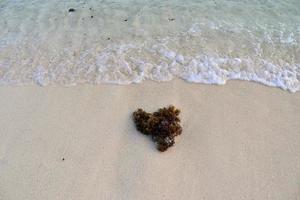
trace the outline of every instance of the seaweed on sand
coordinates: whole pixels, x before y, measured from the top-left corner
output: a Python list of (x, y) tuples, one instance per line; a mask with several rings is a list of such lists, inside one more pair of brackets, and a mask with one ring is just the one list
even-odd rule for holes
[(167, 149), (175, 144), (175, 137), (182, 133), (182, 128), (179, 123), (180, 123), (180, 117), (179, 119), (180, 110), (172, 106), (161, 108), (159, 110), (153, 113), (146, 113), (143, 109), (139, 109), (133, 113), (133, 119), (136, 126), (137, 130), (146, 135), (150, 135), (152, 139), (157, 145), (157, 149), (162, 152), (166, 151)]

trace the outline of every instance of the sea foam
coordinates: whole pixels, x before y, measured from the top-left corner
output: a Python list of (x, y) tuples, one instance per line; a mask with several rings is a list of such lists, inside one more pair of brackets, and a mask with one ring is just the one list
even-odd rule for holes
[[(16, 0), (0, 2), (0, 27), (0, 85), (18, 85), (37, 84), (43, 86), (51, 84), (74, 85), (81, 83), (97, 84), (106, 83), (123, 84), (140, 83), (145, 80), (164, 81), (169, 81), (175, 78), (180, 78), (189, 82), (211, 84), (224, 84), (229, 80), (239, 80), (252, 81), (294, 92), (300, 91), (300, 3), (292, 0), (287, 0), (272, 2), (250, 2), (242, 0), (238, 4), (224, 0), (212, 3), (214, 1), (178, 1), (171, 3), (156, 1), (126, 1), (102, 2), (92, 1), (64, 2), (53, 0), (46, 2), (37, 0), (24, 2)], [(75, 8), (76, 12), (68, 13), (69, 7)]]

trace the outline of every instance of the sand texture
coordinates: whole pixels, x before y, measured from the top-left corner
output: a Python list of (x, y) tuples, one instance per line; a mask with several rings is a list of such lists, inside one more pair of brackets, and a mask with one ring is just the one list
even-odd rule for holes
[[(71, 87), (50, 86), (44, 87), (33, 86), (19, 87), (0, 87), (0, 200), (7, 200), (162, 200), (300, 200), (300, 93), (292, 93), (252, 83), (233, 81), (224, 86), (214, 86), (185, 83), (179, 79), (166, 83), (147, 82), (140, 84), (124, 86), (110, 85), (83, 85)], [(140, 106), (151, 113), (156, 108), (173, 104), (182, 110), (181, 114), (183, 130), (183, 134), (176, 138), (176, 145), (163, 153), (158, 152), (150, 139), (136, 131), (130, 114)]]

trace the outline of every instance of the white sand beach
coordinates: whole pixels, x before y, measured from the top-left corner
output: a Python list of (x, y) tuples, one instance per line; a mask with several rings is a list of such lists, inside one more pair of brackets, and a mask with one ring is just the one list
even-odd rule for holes
[[(0, 87), (0, 200), (7, 200), (151, 200), (155, 199), (164, 200), (243, 200), (300, 200), (300, 93), (290, 93), (277, 88), (272, 88), (251, 82), (232, 81), (224, 86), (189, 84), (179, 80), (164, 83), (149, 82), (124, 86), (110, 85), (82, 85), (74, 87), (51, 86), (43, 87), (34, 86), (14, 87)], [(140, 106), (150, 112), (171, 103), (180, 109), (183, 128), (183, 134), (176, 138), (176, 145), (163, 153), (157, 151), (151, 139), (137, 132), (131, 118), (131, 113)]]

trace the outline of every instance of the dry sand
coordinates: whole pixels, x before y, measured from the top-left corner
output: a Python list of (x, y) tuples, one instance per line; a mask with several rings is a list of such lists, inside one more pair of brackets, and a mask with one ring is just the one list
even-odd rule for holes
[[(44, 87), (31, 86), (21, 87), (0, 87), (0, 200), (7, 200), (155, 200), (199, 200), (203, 199), (210, 200), (300, 200), (300, 93), (292, 94), (281, 90), (252, 83), (233, 81), (224, 86), (212, 86), (186, 83), (179, 80), (166, 83), (146, 82), (142, 84), (123, 86), (110, 85), (63, 87), (54, 86)], [(178, 137), (175, 146), (164, 153), (158, 152), (150, 139), (138, 133), (135, 129), (131, 119), (131, 114), (138, 106), (150, 111), (173, 103), (182, 110), (183, 135)]]

